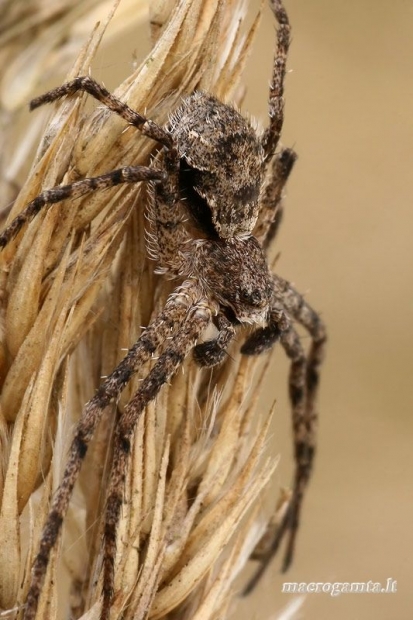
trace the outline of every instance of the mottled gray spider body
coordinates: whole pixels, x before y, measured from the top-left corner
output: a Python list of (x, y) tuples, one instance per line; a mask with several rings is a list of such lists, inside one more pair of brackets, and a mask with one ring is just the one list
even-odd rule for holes
[(174, 139), (180, 160), (181, 183), (184, 187), (189, 185), (193, 190), (190, 196), (191, 211), (203, 209), (197, 220), (204, 224), (208, 215), (212, 220), (212, 226), (208, 226), (208, 232), (225, 239), (251, 233), (257, 220), (259, 208), (259, 197), (264, 178), (264, 150), (261, 142), (248, 120), (231, 107), (220, 102), (214, 97), (205, 93), (197, 92), (186, 99), (170, 120), (167, 127)]
[[(104, 534), (102, 620), (109, 617), (113, 591), (116, 536), (131, 438), (139, 415), (176, 371), (191, 349), (197, 362), (204, 366), (213, 366), (224, 359), (228, 345), (244, 323), (256, 326), (241, 348), (242, 354), (255, 355), (269, 348), (278, 340), (291, 360), (290, 385), (296, 465), (293, 494), (288, 511), (262, 561), (261, 573), (275, 552), (283, 536), (288, 533), (284, 569), (291, 563), (303, 495), (310, 476), (315, 445), (316, 410), (315, 403), (319, 365), (322, 360), (325, 337), (324, 327), (318, 316), (288, 282), (270, 273), (264, 251), (275, 233), (279, 222), (281, 194), (295, 159), (294, 152), (286, 148), (275, 154), (283, 122), (283, 84), (290, 29), (286, 12), (280, 0), (272, 0), (271, 5), (279, 24), (273, 74), (269, 94), (270, 124), (261, 137), (237, 111), (205, 93), (197, 92), (186, 98), (165, 127), (158, 126), (130, 108), (89, 77), (79, 77), (33, 100), (31, 109), (80, 91), (87, 92), (162, 147), (150, 167), (125, 167), (102, 176), (47, 190), (33, 200), (0, 236), (0, 247), (4, 247), (26, 222), (46, 205), (122, 183), (150, 182), (152, 198), (147, 212), (150, 225), (148, 245), (157, 262), (157, 270), (177, 280), (177, 287), (161, 313), (148, 326), (123, 360), (103, 382), (94, 396), (87, 404), (75, 432), (62, 482), (55, 494), (32, 571), (32, 580), (25, 611), (25, 620), (34, 619), (51, 549), (55, 544), (86, 451), (105, 407), (117, 399), (131, 378), (156, 351), (160, 357), (124, 410), (115, 430), (114, 455), (106, 507)], [(292, 324), (296, 320), (311, 334), (312, 344), (307, 355)], [(212, 322), (218, 333), (213, 340), (197, 343)]]

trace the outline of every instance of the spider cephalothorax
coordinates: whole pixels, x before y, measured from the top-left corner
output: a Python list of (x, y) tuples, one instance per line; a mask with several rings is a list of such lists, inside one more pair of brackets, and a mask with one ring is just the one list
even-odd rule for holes
[(219, 240), (201, 240), (197, 242), (190, 260), (194, 265), (194, 273), (207, 294), (213, 291), (213, 295), (222, 308), (228, 308), (232, 310), (235, 318), (239, 322), (254, 323), (264, 322), (267, 317), (273, 293), (272, 279), (263, 252), (255, 238), (251, 236), (244, 238), (235, 238), (227, 241)]
[[(153, 319), (122, 361), (103, 381), (96, 393), (86, 405), (75, 432), (62, 482), (56, 493), (43, 531), (40, 548), (34, 563), (25, 613), (26, 620), (34, 619), (51, 548), (56, 542), (83, 459), (105, 407), (117, 399), (132, 377), (156, 351), (159, 357), (120, 417), (115, 431), (112, 467), (106, 506), (104, 530), (102, 620), (109, 617), (113, 594), (116, 537), (131, 436), (142, 411), (174, 374), (190, 351), (200, 365), (212, 366), (222, 361), (236, 332), (240, 339), (244, 322), (254, 327), (241, 348), (242, 354), (257, 355), (279, 341), (291, 362), (289, 386), (292, 406), (296, 466), (292, 500), (271, 544), (262, 557), (262, 571), (277, 549), (282, 538), (288, 535), (284, 569), (291, 563), (303, 496), (310, 476), (315, 445), (316, 410), (315, 403), (319, 369), (326, 339), (324, 327), (319, 317), (289, 283), (269, 271), (264, 251), (275, 234), (279, 222), (281, 193), (295, 160), (295, 153), (287, 148), (275, 153), (283, 123), (283, 84), (290, 32), (287, 14), (280, 0), (271, 0), (271, 6), (279, 25), (269, 100), (269, 127), (260, 136), (239, 112), (206, 93), (197, 92), (186, 97), (164, 128), (148, 120), (112, 95), (90, 77), (79, 77), (32, 101), (32, 109), (80, 91), (87, 92), (145, 135), (161, 144), (161, 149), (149, 167), (124, 167), (101, 176), (47, 190), (34, 199), (0, 236), (0, 247), (4, 247), (36, 213), (46, 205), (123, 183), (151, 182), (151, 199), (146, 213), (149, 221), (148, 242), (151, 254), (157, 261), (156, 269), (176, 281), (176, 287), (161, 313)], [(304, 350), (294, 326), (296, 320), (310, 333), (312, 342), (308, 353)], [(199, 343), (207, 327), (214, 324), (218, 334), (213, 339)]]

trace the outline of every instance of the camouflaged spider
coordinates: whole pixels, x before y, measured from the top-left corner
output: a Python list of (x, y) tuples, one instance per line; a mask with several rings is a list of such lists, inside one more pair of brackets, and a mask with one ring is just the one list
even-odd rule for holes
[[(0, 236), (1, 248), (44, 206), (118, 184), (146, 181), (151, 183), (151, 203), (147, 213), (150, 225), (148, 249), (158, 262), (157, 271), (175, 279), (177, 287), (160, 314), (153, 320), (117, 367), (103, 382), (94, 396), (86, 405), (75, 432), (62, 482), (54, 496), (32, 572), (32, 580), (25, 611), (25, 620), (34, 619), (51, 550), (57, 539), (83, 459), (104, 409), (117, 398), (131, 378), (157, 350), (161, 356), (126, 407), (116, 427), (114, 453), (104, 525), (103, 594), (102, 618), (109, 618), (113, 590), (116, 535), (122, 500), (122, 490), (132, 435), (141, 412), (173, 375), (191, 350), (199, 365), (212, 366), (222, 361), (230, 341), (245, 324), (257, 326), (241, 347), (242, 354), (257, 355), (280, 342), (291, 362), (290, 385), (296, 465), (292, 498), (287, 512), (262, 560), (260, 575), (276, 551), (284, 535), (288, 534), (284, 570), (291, 562), (303, 496), (310, 477), (315, 447), (316, 410), (315, 403), (319, 368), (326, 338), (324, 327), (319, 317), (289, 283), (269, 271), (265, 251), (274, 236), (279, 222), (281, 193), (295, 160), (295, 153), (288, 148), (275, 153), (283, 123), (283, 87), (290, 36), (288, 16), (280, 0), (271, 0), (271, 6), (279, 25), (269, 98), (269, 127), (259, 136), (247, 120), (233, 108), (202, 92), (196, 92), (185, 99), (164, 128), (142, 116), (117, 99), (90, 77), (79, 77), (33, 100), (31, 109), (81, 91), (85, 91), (163, 147), (151, 167), (125, 167), (107, 174), (47, 190), (33, 200)], [(308, 354), (303, 348), (292, 321), (300, 323), (310, 334), (312, 343)], [(217, 328), (215, 339), (196, 344), (210, 323)], [(183, 219), (191, 220), (190, 230)]]

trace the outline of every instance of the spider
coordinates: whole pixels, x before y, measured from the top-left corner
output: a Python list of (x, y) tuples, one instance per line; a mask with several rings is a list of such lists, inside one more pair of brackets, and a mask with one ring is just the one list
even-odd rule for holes
[[(86, 92), (159, 145), (160, 149), (150, 167), (125, 167), (102, 175), (44, 191), (27, 206), (0, 235), (0, 248), (4, 247), (42, 208), (63, 200), (124, 183), (148, 182), (150, 187), (148, 250), (157, 261), (157, 272), (175, 280), (177, 284), (161, 313), (153, 319), (136, 342), (86, 405), (74, 434), (61, 484), (55, 493), (32, 570), (32, 579), (24, 614), (26, 620), (34, 619), (51, 549), (55, 544), (86, 452), (105, 408), (117, 399), (134, 374), (157, 352), (160, 356), (126, 407), (116, 426), (114, 441), (114, 454), (106, 506), (103, 539), (103, 597), (101, 620), (109, 619), (113, 592), (116, 537), (132, 435), (140, 414), (172, 377), (190, 352), (200, 366), (211, 367), (223, 361), (227, 348), (237, 333), (252, 325), (253, 329), (241, 347), (242, 355), (259, 355), (279, 341), (291, 362), (289, 383), (296, 463), (292, 499), (270, 545), (261, 557), (261, 565), (249, 587), (256, 582), (286, 535), (287, 545), (283, 566), (286, 571), (292, 560), (303, 497), (310, 477), (315, 449), (316, 411), (315, 406), (319, 368), (323, 356), (326, 333), (321, 319), (289, 282), (270, 272), (265, 253), (277, 230), (281, 214), (281, 194), (297, 156), (290, 148), (276, 152), (283, 124), (283, 85), (290, 39), (289, 19), (281, 0), (271, 0), (270, 4), (279, 25), (269, 97), (269, 125), (260, 136), (240, 113), (209, 94), (197, 91), (185, 98), (164, 127), (160, 126), (128, 107), (90, 77), (79, 77), (31, 101), (31, 109), (80, 92)], [(310, 333), (312, 344), (307, 355), (294, 326), (296, 320)], [(213, 324), (218, 334), (210, 340), (199, 342), (207, 327)]]

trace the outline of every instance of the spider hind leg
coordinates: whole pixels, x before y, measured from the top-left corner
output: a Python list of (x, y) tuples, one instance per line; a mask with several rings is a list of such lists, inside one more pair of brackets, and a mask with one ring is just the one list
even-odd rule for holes
[(128, 123), (139, 129), (144, 135), (168, 147), (172, 146), (172, 140), (170, 134), (157, 124), (135, 111), (126, 104), (116, 97), (94, 79), (89, 76), (79, 76), (71, 81), (63, 84), (49, 91), (34, 99), (30, 103), (30, 110), (33, 110), (45, 104), (51, 103), (67, 96), (72, 96), (79, 92), (86, 92), (110, 110), (118, 115)]
[(33, 199), (19, 215), (15, 217), (0, 235), (0, 248), (4, 248), (20, 231), (24, 225), (34, 218), (41, 210), (47, 207), (60, 202), (68, 198), (75, 199), (90, 193), (110, 188), (123, 183), (136, 183), (144, 181), (163, 181), (165, 178), (165, 172), (148, 167), (142, 166), (133, 167), (129, 166), (121, 168), (99, 176), (86, 178), (68, 185), (59, 186), (46, 190)]
[[(124, 485), (130, 449), (131, 437), (136, 427), (138, 420), (144, 409), (157, 395), (161, 389), (173, 376), (202, 333), (209, 324), (213, 313), (216, 309), (198, 296), (197, 300), (189, 307), (184, 319), (176, 331), (170, 344), (163, 352), (149, 374), (143, 381), (139, 389), (128, 403), (119, 421), (115, 432), (114, 445), (114, 458), (111, 473), (106, 506), (104, 531), (103, 578), (103, 602), (100, 620), (109, 620), (114, 587), (117, 530), (120, 517)], [(185, 293), (189, 299), (194, 297), (190, 290)]]
[[(305, 492), (311, 476), (316, 446), (317, 415), (316, 406), (316, 399), (319, 380), (319, 367), (323, 360), (326, 337), (325, 328), (320, 318), (299, 293), (286, 281), (274, 275), (275, 294), (285, 309), (285, 314), (279, 310), (270, 312), (269, 322), (266, 327), (255, 330), (240, 349), (243, 354), (252, 355), (260, 354), (271, 347), (278, 339), (291, 362), (289, 384), (289, 392), (292, 409), (292, 419), (295, 463), (295, 469), (292, 498), (281, 523), (277, 526), (269, 546), (261, 554), (255, 554), (253, 558), (260, 559), (261, 564), (245, 589), (244, 595), (252, 591), (276, 553), (283, 538), (287, 535), (287, 544), (282, 567), (283, 571), (287, 570), (293, 559), (296, 536), (299, 528), (300, 514)], [(296, 331), (291, 322), (290, 316), (305, 328), (313, 340), (307, 355)]]

